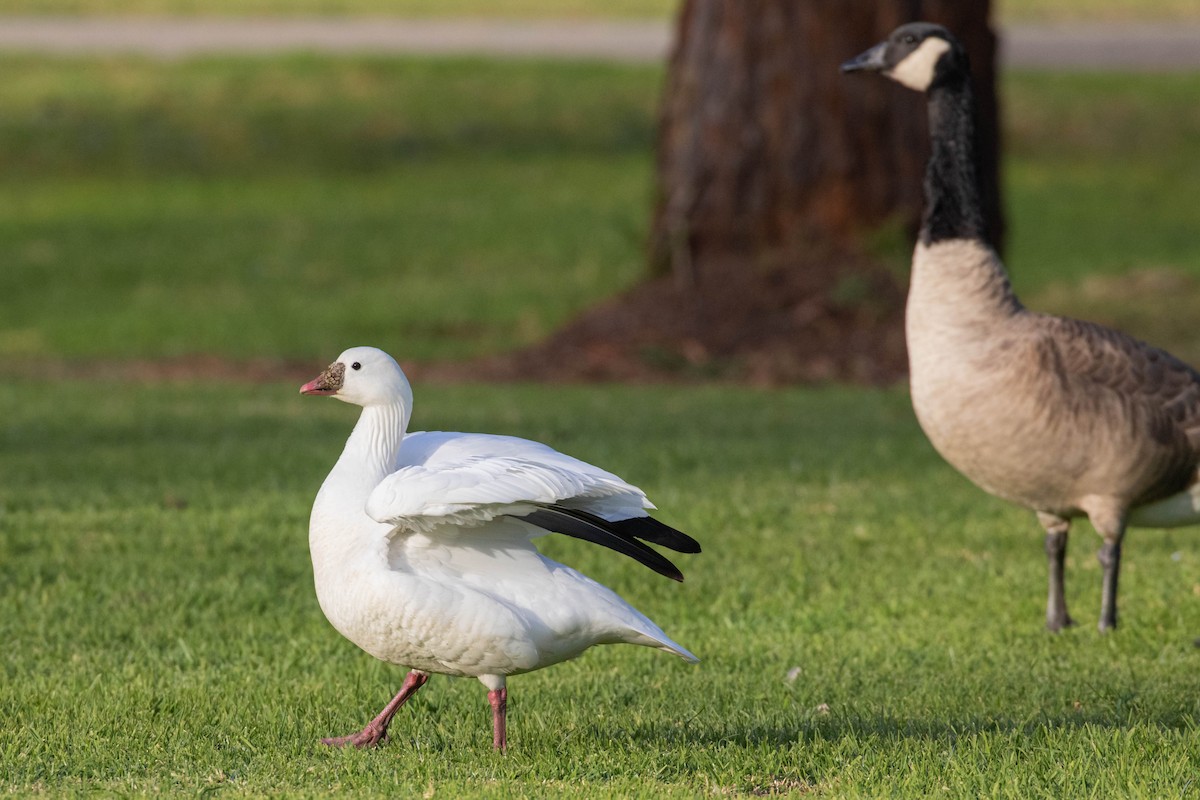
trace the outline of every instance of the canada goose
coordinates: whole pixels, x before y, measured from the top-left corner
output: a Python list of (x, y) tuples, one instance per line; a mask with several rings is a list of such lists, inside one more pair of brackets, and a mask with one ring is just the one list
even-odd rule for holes
[(373, 746), (383, 741), (395, 712), (435, 673), (475, 677), (486, 686), (493, 713), (493, 746), (506, 749), (507, 677), (571, 659), (597, 644), (628, 643), (660, 649), (694, 663), (698, 659), (610, 589), (538, 552), (531, 539), (554, 531), (595, 542), (632, 557), (661, 574), (682, 581), (678, 568), (639, 539), (684, 552), (700, 552), (696, 540), (647, 516), (653, 506), (642, 491), (610, 473), (535, 442), (513, 437), (470, 433), (405, 432), (412, 407), (412, 389), (399, 365), (380, 349), (361, 346), (347, 350), (318, 377), (300, 387), (301, 394), (330, 396), (363, 407), (358, 423), (316, 497), (310, 519), (310, 545), (318, 602), (334, 628), (376, 658), (411, 668), (398, 694), (360, 733), (322, 740), (329, 745)]
[(843, 72), (874, 71), (927, 96), (932, 149), (924, 184), (926, 203), (913, 261), (906, 315), (912, 401), (920, 425), (940, 455), (985, 491), (1035, 511), (1045, 533), (1050, 578), (1046, 623), (1052, 632), (1073, 624), (1064, 599), (1063, 565), (1071, 519), (1086, 515), (1104, 540), (1098, 556), (1104, 571), (1100, 631), (1117, 626), (1117, 590), (1122, 540), (1128, 526), (1169, 527), (1200, 522), (1200, 374), (1169, 354), (1104, 326), (1031, 312), (1016, 299), (998, 255), (985, 239), (975, 148), (975, 107), (965, 51), (946, 29), (928, 23), (912, 23), (897, 28), (888, 39), (842, 65)]

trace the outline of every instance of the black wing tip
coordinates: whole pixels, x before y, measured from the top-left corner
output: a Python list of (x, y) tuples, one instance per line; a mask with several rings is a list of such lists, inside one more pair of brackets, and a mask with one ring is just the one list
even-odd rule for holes
[(684, 578), (678, 567), (660, 553), (609, 522), (588, 512), (557, 506), (543, 506), (542, 508), (522, 517), (525, 521), (547, 530), (598, 544), (630, 557), (657, 573), (678, 582), (683, 582)]
[(650, 516), (634, 517), (608, 523), (625, 535), (633, 536), (648, 542), (666, 547), (677, 552), (693, 554), (702, 552), (700, 543), (689, 535)]

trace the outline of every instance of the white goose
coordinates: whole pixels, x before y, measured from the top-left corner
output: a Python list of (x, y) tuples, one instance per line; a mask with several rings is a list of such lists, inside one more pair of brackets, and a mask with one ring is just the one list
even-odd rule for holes
[(540, 554), (530, 540), (553, 530), (615, 549), (678, 581), (683, 579), (677, 568), (638, 538), (687, 553), (701, 550), (694, 539), (645, 515), (653, 506), (641, 490), (600, 469), (527, 439), (483, 434), (434, 432), (405, 433), (412, 408), (412, 390), (402, 370), (388, 354), (367, 346), (346, 350), (314, 380), (300, 387), (303, 395), (329, 395), (364, 409), (341, 455), (316, 496), (310, 519), (310, 545), (318, 602), (330, 622), (342, 634), (377, 659), (411, 668), (398, 694), (358, 734), (321, 740), (329, 745), (373, 746), (383, 741), (395, 712), (435, 673), (477, 677), (487, 688), (494, 721), (494, 748), (506, 749), (506, 678), (576, 657), (595, 644), (628, 643), (658, 648), (694, 663), (699, 660), (607, 587)]

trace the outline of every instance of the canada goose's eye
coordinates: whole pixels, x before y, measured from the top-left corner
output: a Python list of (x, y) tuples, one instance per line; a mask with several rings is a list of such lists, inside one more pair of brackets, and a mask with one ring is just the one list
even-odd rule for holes
[(351, 366), (352, 370), (360, 370), (361, 368), (361, 363), (359, 362), (353, 362)]
[(902, 41), (906, 44), (915, 44), (917, 40), (915, 34), (905, 34)]

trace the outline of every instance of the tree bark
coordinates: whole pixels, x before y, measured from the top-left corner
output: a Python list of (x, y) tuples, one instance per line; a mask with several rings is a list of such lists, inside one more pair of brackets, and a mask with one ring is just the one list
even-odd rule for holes
[(840, 74), (839, 64), (886, 37), (898, 25), (918, 18), (943, 24), (955, 33), (969, 52), (979, 106), (979, 137), (985, 210), (993, 243), (1001, 245), (1003, 232), (998, 175), (998, 112), (995, 85), (995, 38), (988, 25), (989, 0), (684, 0), (660, 109), (656, 202), (649, 246), (652, 273), (673, 273), (680, 285), (699, 282), (703, 263), (713, 255), (783, 253), (817, 242), (843, 244), (862, 232), (893, 221), (915, 232), (922, 204), (922, 177), (929, 146), (923, 97), (889, 82)]
[(953, 30), (966, 47), (974, 67), (989, 233), (998, 245), (1002, 229), (998, 191), (994, 38), (987, 25), (989, 0), (684, 0), (660, 110), (656, 203), (649, 246), (654, 277), (581, 315), (545, 342), (490, 366), (474, 366), (473, 375), (579, 380), (732, 379), (767, 385), (834, 380), (888, 384), (903, 377), (907, 366), (903, 324), (904, 288), (892, 270), (867, 254), (861, 236), (880, 225), (901, 224), (915, 234), (920, 218), (924, 166), (928, 156), (927, 114), (922, 96), (882, 79), (841, 74), (840, 64), (883, 39), (899, 24), (919, 18), (939, 22)]

